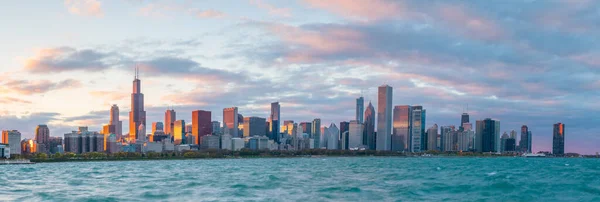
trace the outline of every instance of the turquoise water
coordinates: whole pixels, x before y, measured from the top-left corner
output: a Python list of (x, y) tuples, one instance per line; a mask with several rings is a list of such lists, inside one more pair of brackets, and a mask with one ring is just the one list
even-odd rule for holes
[(491, 158), (366, 158), (299, 158), (265, 159), (189, 160), (58, 163), (0, 166), (0, 200), (29, 201), (600, 201), (600, 159), (559, 159)]

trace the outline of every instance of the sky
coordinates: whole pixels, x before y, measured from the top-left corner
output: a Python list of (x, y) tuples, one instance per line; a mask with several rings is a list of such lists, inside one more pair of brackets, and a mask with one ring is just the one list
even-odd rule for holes
[(123, 0), (49, 0), (45, 1), (5, 1), (0, 8), (0, 89), (0, 130), (17, 129), (27, 138), (32, 138), (36, 124), (48, 124), (52, 136), (60, 136), (81, 126), (89, 126), (91, 130), (98, 130), (109, 121), (109, 111), (112, 104), (120, 106), (123, 129), (127, 132), (134, 67), (139, 65), (148, 123), (164, 120), (164, 111), (169, 108), (175, 109), (179, 119), (191, 120), (191, 110), (211, 110), (213, 120), (222, 121), (222, 108), (237, 106), (244, 116), (269, 117), (271, 102), (280, 101), (282, 119), (298, 122), (321, 118), (326, 125), (354, 119), (355, 99), (362, 95), (377, 108), (377, 87), (384, 84), (393, 86), (393, 105), (423, 105), (427, 110), (427, 127), (437, 124), (443, 126), (460, 124), (460, 115), (466, 111), (471, 115), (471, 121), (489, 118), (500, 119), (502, 132), (519, 131), (522, 125), (528, 125), (533, 134), (533, 151), (552, 151), (552, 125), (560, 121), (566, 125), (566, 152), (593, 154), (600, 151), (600, 92), (600, 0), (504, 0), (468, 1), (449, 0), (413, 1), (387, 0), (240, 0), (232, 1), (210, 0), (195, 1)]

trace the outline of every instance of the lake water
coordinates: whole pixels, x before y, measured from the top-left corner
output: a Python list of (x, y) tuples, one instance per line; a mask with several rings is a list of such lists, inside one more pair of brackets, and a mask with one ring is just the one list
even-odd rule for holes
[(0, 166), (0, 200), (29, 201), (312, 201), (504, 201), (600, 201), (600, 159), (568, 159), (558, 158), (536, 159), (514, 158), (439, 158), (349, 157), (345, 158), (303, 158), (184, 160), (58, 163)]

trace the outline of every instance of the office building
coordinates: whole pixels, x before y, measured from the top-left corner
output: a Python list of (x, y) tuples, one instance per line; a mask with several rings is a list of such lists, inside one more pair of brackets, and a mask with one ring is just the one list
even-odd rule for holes
[(0, 159), (10, 159), (10, 146), (8, 144), (4, 144), (0, 143)]
[(331, 150), (335, 150), (339, 149), (339, 141), (340, 131), (335, 124), (332, 123), (327, 129), (326, 127), (325, 134), (324, 134), (327, 138), (327, 149)]
[(62, 147), (63, 143), (63, 138), (61, 137), (50, 137), (49, 140), (49, 147), (48, 149), (51, 154), (59, 153), (59, 147)]
[(423, 124), (423, 110), (421, 106), (415, 106), (411, 107), (411, 112), (410, 116), (411, 118), (410, 143), (410, 151), (413, 152), (422, 152), (422, 141), (424, 133)]
[(173, 135), (174, 133), (174, 127), (176, 119), (176, 114), (175, 110), (171, 109), (170, 110), (166, 110), (165, 114), (164, 129), (165, 127), (164, 132), (169, 135)]
[(463, 127), (463, 131), (459, 131), (455, 132), (457, 133), (457, 151), (471, 151), (473, 150), (473, 146), (474, 132), (471, 130), (464, 130), (464, 128)]
[(70, 133), (64, 134), (64, 152), (70, 152), (78, 154), (92, 152), (103, 152), (105, 147), (104, 140), (104, 135), (96, 132), (90, 132), (87, 127), (79, 127), (79, 131), (74, 131)]
[(266, 124), (266, 120), (265, 118), (255, 117), (245, 117), (244, 120), (243, 125), (244, 123), (243, 132), (243, 137), (266, 136), (265, 132)]
[(312, 130), (311, 130), (313, 133), (311, 138), (314, 139), (314, 148), (315, 148), (319, 149), (323, 147), (321, 144), (321, 135), (322, 137), (321, 128), (321, 119), (317, 118), (313, 120), (312, 125)]
[(433, 126), (429, 128), (427, 132), (428, 140), (428, 147), (427, 145), (428, 150), (438, 150), (437, 143), (438, 130), (438, 126), (439, 125), (435, 124)]
[(504, 132), (502, 136), (501, 137), (500, 142), (501, 140), (501, 146), (499, 152), (504, 153), (505, 151), (506, 146), (507, 148), (506, 144), (506, 140), (509, 139), (509, 134), (508, 136), (507, 132)]
[(529, 130), (527, 125), (523, 125), (521, 128), (521, 139), (519, 143), (519, 147), (521, 152), (526, 153), (532, 153), (532, 134)]
[(392, 87), (387, 85), (383, 85), (378, 88), (378, 98), (377, 121), (377, 125), (376, 150), (383, 151), (390, 150), (391, 145), (392, 125), (392, 102), (393, 92)]
[(47, 125), (38, 125), (35, 130), (35, 140), (39, 148), (38, 152), (43, 153), (49, 153), (50, 145), (50, 133), (49, 129)]
[(115, 134), (117, 140), (121, 139), (123, 134), (122, 131), (122, 121), (120, 121), (120, 112), (119, 108), (116, 104), (111, 106), (110, 113), (109, 127), (113, 129), (115, 131), (110, 131), (110, 133)]
[(500, 121), (488, 118), (483, 120), (478, 120), (476, 123), (476, 142), (478, 152), (499, 152), (501, 142), (500, 141)]
[(224, 134), (226, 135), (221, 135), (221, 146), (220, 148), (224, 150), (232, 150), (232, 136), (228, 134)]
[[(461, 124), (458, 126), (463, 127), (463, 124), (468, 123), (470, 123), (470, 117), (468, 113), (462, 113), (461, 118)], [(462, 128), (460, 130), (462, 131), (466, 129)]]
[(137, 67), (136, 70), (135, 75), (133, 83), (133, 92), (131, 95), (131, 110), (129, 114), (129, 138), (137, 140), (145, 139), (145, 134), (138, 134), (138, 130), (140, 125), (146, 125), (146, 112), (144, 109), (144, 94), (141, 93), (141, 82), (139, 79), (139, 70)]
[(10, 154), (13, 155), (20, 155), (21, 153), (21, 134), (19, 131), (15, 130), (5, 130), (3, 131), (2, 132), (2, 142), (3, 144), (7, 144), (10, 148)]
[(173, 128), (173, 132), (172, 137), (173, 135), (173, 141), (175, 145), (182, 144), (195, 144), (193, 143), (189, 143), (185, 141), (185, 137), (186, 133), (185, 128), (185, 121), (183, 120), (178, 120), (174, 122)]
[(157, 132), (164, 132), (164, 126), (162, 122), (153, 122), (152, 125), (152, 135), (153, 135)]
[(355, 114), (356, 114), (355, 120), (362, 124), (364, 120), (363, 121), (364, 105), (364, 99), (362, 96), (356, 99), (356, 110)]
[(212, 128), (211, 111), (197, 110), (192, 112), (192, 133), (195, 137), (196, 138), (196, 142), (192, 144), (200, 144), (203, 136), (210, 135), (212, 134)]
[(237, 107), (230, 107), (232, 108), (227, 108), (223, 109), (223, 122), (224, 134), (230, 134), (233, 138), (240, 137), (242, 136), (238, 133), (239, 121), (238, 116), (239, 116)]
[(220, 138), (219, 136), (211, 135), (207, 135), (202, 137), (202, 143), (200, 148), (203, 149), (220, 149)]
[(371, 150), (375, 150), (376, 148), (375, 124), (375, 111), (373, 106), (371, 102), (370, 101), (365, 112), (364, 128), (363, 141), (367, 148), (367, 149)]
[(392, 143), (391, 142), (391, 147), (392, 151), (404, 151), (408, 150), (409, 139), (411, 132), (411, 116), (412, 112), (411, 107), (407, 105), (401, 106), (395, 106), (393, 112), (393, 131), (391, 139)]
[(339, 137), (340, 143), (339, 141), (340, 145), (338, 148), (342, 150), (347, 150), (348, 148), (348, 139), (350, 124), (349, 122), (343, 121), (344, 122), (340, 122), (339, 130), (340, 130)]
[(218, 121), (213, 121), (211, 122), (212, 126), (212, 134), (215, 135), (219, 135), (223, 134), (221, 132), (221, 123)]
[(308, 134), (311, 139), (312, 137), (312, 122), (301, 122), (300, 125), (303, 129), (303, 133), (304, 133)]
[(239, 151), (244, 148), (245, 148), (245, 140), (241, 138), (232, 138), (232, 151)]
[(279, 102), (273, 102), (275, 103), (271, 103), (271, 112), (270, 116), (271, 128), (269, 138), (273, 140), (278, 143), (280, 143), (280, 127), (281, 122), (280, 113), (280, 106)]
[(565, 124), (561, 123), (557, 123), (553, 125), (553, 142), (552, 153), (555, 155), (560, 156), (565, 154)]
[(364, 148), (363, 139), (363, 133), (364, 129), (363, 124), (356, 120), (352, 120), (354, 121), (350, 121), (349, 129), (348, 146), (349, 149), (358, 148)]

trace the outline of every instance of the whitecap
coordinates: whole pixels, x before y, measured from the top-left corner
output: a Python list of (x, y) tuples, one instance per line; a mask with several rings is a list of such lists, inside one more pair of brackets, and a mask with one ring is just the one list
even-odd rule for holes
[(435, 168), (438, 170), (441, 170), (441, 168), (439, 167)]
[(486, 174), (489, 176), (493, 176), (497, 174), (497, 173), (495, 170), (494, 172), (488, 173)]
[(565, 166), (570, 166), (570, 164), (565, 164)]

